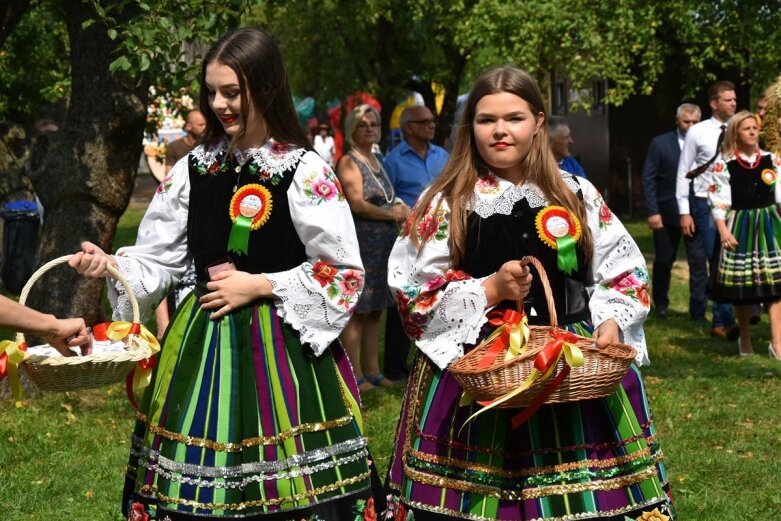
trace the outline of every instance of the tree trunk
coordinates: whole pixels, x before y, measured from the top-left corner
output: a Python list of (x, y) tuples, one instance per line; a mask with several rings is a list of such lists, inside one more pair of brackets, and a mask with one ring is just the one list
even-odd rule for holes
[[(86, 29), (81, 28), (84, 21), (98, 18), (88, 2), (67, 2), (64, 8), (71, 46), (72, 94), (65, 122), (31, 176), (37, 193), (46, 211), (37, 261), (39, 265), (56, 257), (78, 251), (83, 240), (94, 242), (106, 251), (110, 251), (118, 220), (128, 205), (141, 153), (148, 87), (146, 78), (120, 79), (109, 72), (109, 65), (114, 58), (117, 42), (108, 38), (106, 26), (98, 20)], [(33, 289), (29, 302), (31, 307), (60, 316), (82, 316), (89, 325), (98, 321), (104, 280), (83, 277), (67, 267), (61, 267), (48, 274)]]

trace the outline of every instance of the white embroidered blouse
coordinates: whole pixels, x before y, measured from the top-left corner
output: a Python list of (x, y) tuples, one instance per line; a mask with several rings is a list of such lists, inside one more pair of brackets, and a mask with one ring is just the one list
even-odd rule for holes
[[(445, 200), (437, 213), (432, 212), (440, 199), (437, 195), (416, 233), (426, 242), (420, 254), (410, 240), (408, 228), (397, 239), (389, 260), (389, 284), (396, 300), (407, 333), (416, 340), (417, 346), (442, 370), (464, 353), (464, 344), (474, 344), (487, 318), (487, 300), (482, 283), (485, 278), (474, 279), (451, 268), (450, 261), (448, 220), (451, 212)], [(640, 365), (648, 363), (647, 349), (642, 325), (648, 312), (650, 303), (647, 290), (648, 276), (644, 257), (620, 221), (613, 215), (594, 186), (587, 179), (577, 179), (567, 174), (564, 181), (574, 191), (581, 187), (594, 243), (590, 274), (593, 284), (589, 306), (594, 327), (611, 318), (619, 325), (624, 342), (637, 348), (636, 362)], [(524, 197), (533, 209), (549, 204), (542, 192), (532, 184), (517, 186), (493, 174), (488, 174), (481, 177), (476, 185), (468, 208), (483, 218), (496, 214), (510, 214), (515, 203)]]
[[(279, 144), (271, 140), (264, 146), (237, 154), (241, 161), (254, 161), (263, 175), (269, 178), (281, 175), (298, 162), (292, 182), (287, 192), (293, 226), (306, 251), (307, 261), (301, 265), (283, 272), (265, 274), (272, 284), (279, 316), (300, 333), (302, 341), (311, 345), (318, 356), (337, 338), (346, 324), (363, 287), (363, 268), (351, 213), (338, 181), (331, 169), (316, 153)], [(136, 245), (119, 249), (115, 255), (120, 271), (128, 281), (139, 303), (144, 319), (157, 304), (186, 272), (193, 262), (187, 246), (187, 228), (190, 187), (187, 156), (178, 161), (161, 183), (139, 227)], [(116, 319), (131, 319), (131, 306), (123, 287), (116, 281), (109, 281), (109, 295)], [(221, 153), (225, 152), (228, 144), (224, 143), (207, 151), (201, 145), (192, 152), (197, 162), (207, 170), (215, 165)]]

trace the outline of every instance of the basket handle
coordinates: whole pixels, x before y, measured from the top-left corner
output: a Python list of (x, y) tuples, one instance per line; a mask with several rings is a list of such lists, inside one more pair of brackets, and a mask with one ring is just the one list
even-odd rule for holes
[[(548, 309), (550, 324), (553, 327), (557, 327), (558, 323), (556, 310), (548, 277), (545, 269), (540, 261), (535, 256), (525, 256), (520, 261), (522, 265), (532, 265), (536, 270), (542, 283)], [(518, 309), (523, 311), (523, 301), (518, 301)]]
[[(47, 262), (34, 272), (23, 288), (19, 298), (19, 304), (24, 305), (31, 289), (34, 283), (44, 275), (48, 271), (54, 267), (67, 262), (71, 259), (72, 255), (66, 255)], [(132, 290), (127, 281), (116, 268), (110, 265), (106, 265), (107, 271), (117, 279), (123, 286), (131, 302), (134, 323), (140, 323), (140, 316), (138, 302)], [(23, 333), (17, 333), (16, 338), (17, 342), (26, 342)]]

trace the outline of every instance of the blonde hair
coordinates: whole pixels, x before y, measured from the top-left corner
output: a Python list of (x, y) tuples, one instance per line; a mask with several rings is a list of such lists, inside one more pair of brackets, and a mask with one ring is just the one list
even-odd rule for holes
[[(350, 148), (354, 147), (353, 135), (364, 117), (369, 114), (374, 114), (377, 120), (378, 125), (381, 125), (381, 117), (379, 112), (372, 106), (368, 104), (363, 104), (354, 108), (347, 116), (345, 122), (345, 130), (344, 137), (346, 145)], [(379, 132), (377, 142), (379, 142)]]
[[(466, 102), (450, 159), (440, 176), (433, 182), (417, 203), (407, 229), (416, 230), (437, 193), (442, 193), (450, 208), (450, 251), (452, 267), (459, 266), (465, 254), (466, 228), (468, 213), (466, 209), (480, 174), (490, 169), (480, 156), (475, 141), (473, 125), (477, 104), (484, 96), (504, 92), (515, 94), (527, 102), (533, 114), (545, 118), (543, 98), (536, 81), (524, 71), (510, 65), (489, 70), (476, 80)], [(590, 260), (592, 252), (592, 237), (587, 225), (586, 209), (583, 203), (564, 181), (550, 147), (547, 125), (541, 125), (529, 151), (520, 166), (524, 182), (534, 183), (552, 204), (562, 206), (575, 214), (583, 225), (583, 231), (578, 243)], [(416, 233), (412, 233), (410, 238), (420, 252), (424, 245)]]
[(726, 159), (734, 158), (738, 145), (738, 131), (740, 126), (745, 120), (750, 118), (757, 121), (756, 115), (746, 110), (742, 110), (734, 115), (729, 121), (727, 127), (722, 147), (722, 156)]

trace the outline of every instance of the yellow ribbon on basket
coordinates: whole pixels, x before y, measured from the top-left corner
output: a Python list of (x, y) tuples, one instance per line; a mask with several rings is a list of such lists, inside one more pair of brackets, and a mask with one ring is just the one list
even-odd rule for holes
[[(530, 373), (521, 385), (514, 390), (500, 397), (490, 401), (480, 401), (476, 402), (484, 407), (466, 419), (461, 428), (479, 415), (507, 401), (528, 389), (534, 384), (547, 380), (554, 372), (562, 355), (571, 368), (581, 367), (584, 363), (584, 357), (582, 352), (575, 344), (577, 336), (572, 333), (551, 328), (550, 334), (552, 338), (538, 354)], [(528, 407), (540, 406), (538, 404), (533, 404)]]
[(5, 340), (0, 343), (0, 381), (7, 375), (14, 398), (18, 401), (23, 397), (23, 391), (19, 377), (19, 366), (28, 356), (26, 352), (27, 347), (25, 342)]
[(160, 350), (160, 346), (156, 336), (151, 333), (146, 327), (138, 323), (132, 323), (124, 321), (115, 321), (109, 325), (106, 332), (106, 336), (113, 340), (121, 340), (132, 334), (137, 336), (146, 341), (149, 346), (151, 353), (150, 357), (139, 361), (138, 366), (134, 371), (133, 386), (133, 390), (138, 391), (146, 387), (149, 383), (151, 379), (151, 371), (154, 366), (154, 357)]

